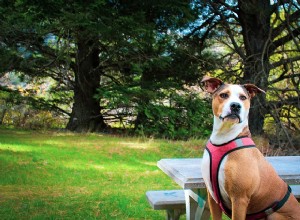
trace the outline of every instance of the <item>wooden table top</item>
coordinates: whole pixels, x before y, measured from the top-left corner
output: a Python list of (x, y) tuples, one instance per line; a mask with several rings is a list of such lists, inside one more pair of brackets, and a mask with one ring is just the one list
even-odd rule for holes
[[(184, 189), (194, 189), (205, 188), (205, 184), (201, 172), (201, 158), (180, 158), (176, 159), (161, 159), (157, 164), (160, 169), (174, 180), (178, 184)], [(280, 156), (276, 157), (265, 157), (270, 162), (277, 172), (282, 179), (286, 182), (291, 185), (300, 185), (300, 156)]]

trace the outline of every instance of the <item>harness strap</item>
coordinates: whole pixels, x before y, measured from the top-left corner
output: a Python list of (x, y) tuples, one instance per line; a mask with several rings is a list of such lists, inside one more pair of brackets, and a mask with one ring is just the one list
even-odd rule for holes
[(281, 208), (287, 201), (289, 198), (292, 191), (291, 187), (288, 185), (288, 189), (286, 194), (283, 199), (279, 201), (273, 209), (273, 212), (275, 212)]
[(227, 207), (225, 206), (221, 195), (218, 178), (218, 175), (221, 163), (225, 156), (234, 151), (246, 148), (256, 147), (252, 139), (248, 137), (238, 137), (238, 138), (231, 141), (222, 145), (213, 145), (209, 140), (206, 146), (206, 150), (208, 151), (210, 158), (210, 178), (212, 186), (213, 193), (213, 197), (223, 211), (226, 215), (231, 216), (231, 210)]
[(287, 187), (287, 192), (284, 197), (280, 201), (276, 202), (270, 207), (265, 209), (260, 212), (251, 214), (247, 214), (246, 219), (247, 220), (254, 220), (261, 219), (267, 217), (267, 216), (272, 214), (277, 211), (286, 203), (289, 198), (292, 191), (290, 186), (288, 184)]
[[(208, 151), (210, 158), (210, 177), (214, 198), (220, 207), (227, 216), (231, 217), (232, 213), (232, 210), (225, 206), (221, 195), (218, 178), (218, 175), (221, 163), (225, 156), (234, 151), (245, 148), (256, 147), (252, 139), (247, 137), (240, 137), (230, 142), (226, 143), (222, 145), (213, 145), (209, 140), (206, 146), (206, 150)], [(288, 199), (291, 193), (291, 189), (289, 185), (288, 186), (287, 192), (282, 200), (275, 202), (272, 206), (265, 209), (259, 212), (251, 214), (247, 214), (246, 220), (255, 220), (264, 218), (280, 209), (284, 205)]]

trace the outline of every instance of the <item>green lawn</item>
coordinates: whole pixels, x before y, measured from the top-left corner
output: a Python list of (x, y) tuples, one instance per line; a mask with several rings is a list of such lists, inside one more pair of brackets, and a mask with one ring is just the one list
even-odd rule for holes
[(165, 212), (152, 210), (145, 198), (145, 191), (153, 189), (174, 189), (180, 187), (157, 168), (156, 162), (162, 158), (201, 157), (205, 140), (195, 140), (186, 142), (148, 139), (95, 134), (80, 134), (56, 132), (27, 131), (12, 129), (0, 128), (0, 219), (141, 219), (165, 219)]

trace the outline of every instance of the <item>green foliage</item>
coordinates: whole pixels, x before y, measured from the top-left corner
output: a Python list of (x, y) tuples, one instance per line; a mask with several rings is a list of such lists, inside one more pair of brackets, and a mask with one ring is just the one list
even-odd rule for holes
[[(208, 137), (211, 131), (212, 119), (211, 107), (208, 101), (200, 97), (199, 91), (179, 89), (181, 83), (175, 83), (171, 80), (159, 81), (147, 81), (143, 87), (139, 86), (141, 78), (137, 78), (131, 85), (127, 84), (127, 86), (121, 85), (102, 86), (98, 90), (98, 94), (94, 97), (102, 100), (103, 114), (111, 126), (116, 120), (125, 127), (134, 128), (136, 134), (143, 136), (149, 136), (172, 139), (185, 139), (197, 137)], [(174, 89), (176, 86), (178, 89)]]
[[(10, 75), (11, 83), (16, 85), (8, 91), (13, 99), (0, 99), (4, 106), (17, 107), (20, 103), (41, 110), (41, 115), (48, 111), (57, 111), (70, 116), (70, 122), (96, 119), (94, 123), (85, 121), (85, 125), (99, 123), (103, 113), (107, 123), (113, 119), (118, 123), (135, 128), (138, 133), (169, 138), (187, 138), (192, 136), (207, 135), (209, 123), (197, 124), (201, 113), (207, 114), (205, 101), (201, 101), (184, 94), (175, 94), (187, 85), (195, 85), (204, 74), (211, 73), (231, 82), (254, 83), (268, 91), (267, 100), (262, 99), (260, 103), (267, 103), (262, 114), (266, 114), (292, 130), (299, 131), (299, 76), (299, 53), (297, 23), (299, 17), (297, 1), (284, 2), (252, 3), (245, 1), (232, 1), (225, 4), (221, 1), (195, 1), (177, 0), (143, 1), (138, 0), (126, 1), (115, 1), (95, 0), (86, 2), (82, 1), (53, 1), (6, 0), (0, 2), (0, 68), (1, 86), (8, 87), (7, 82), (2, 83), (2, 77)], [(38, 87), (44, 83), (49, 85), (43, 96), (37, 93)], [(261, 11), (263, 15), (247, 13), (247, 7), (253, 7), (253, 11)], [(261, 126), (263, 118), (251, 122)], [(243, 12), (237, 15), (232, 9), (236, 7)], [(246, 52), (256, 51), (256, 47), (264, 50), (254, 54)], [(73, 107), (78, 106), (87, 106), (90, 111)], [(266, 42), (259, 44), (254, 43), (250, 49), (248, 43), (257, 42)], [(1, 110), (0, 115), (2, 119), (7, 110)], [(74, 98), (83, 97), (81, 104)], [(99, 131), (98, 129), (77, 129)], [(259, 34), (250, 35), (254, 30)], [(253, 39), (247, 43), (243, 41), (247, 39)], [(249, 19), (252, 15), (258, 19)], [(260, 58), (265, 58), (264, 62), (260, 62)], [(252, 31), (244, 31), (252, 27)], [(260, 22), (267, 25), (259, 26)], [(102, 130), (108, 127), (100, 126)], [(29, 89), (24, 87), (30, 84)], [(36, 120), (33, 124), (39, 124)]]
[[(148, 136), (153, 136), (162, 138), (175, 139), (187, 139), (195, 137), (200, 138), (206, 137), (210, 134), (212, 125), (212, 116), (211, 111), (210, 104), (204, 100), (200, 99), (196, 94), (182, 94), (172, 93), (169, 99), (165, 100), (165, 102), (157, 103), (150, 103), (145, 106), (142, 106), (142, 108), (146, 117), (143, 124), (139, 125), (136, 129), (136, 133)], [(211, 115), (211, 117), (207, 116)]]
[(23, 126), (24, 128), (33, 129), (43, 129), (56, 128), (54, 129), (60, 128), (64, 128), (64, 127), (66, 123), (66, 119), (63, 117), (61, 117), (61, 116), (49, 111), (29, 111), (26, 116), (26, 120)]
[[(84, 88), (85, 85), (91, 85), (95, 78), (102, 79), (96, 97), (103, 106), (104, 112), (114, 112), (118, 109), (134, 104), (140, 111), (143, 101), (144, 88), (152, 86), (151, 96), (159, 96), (154, 91), (162, 89), (172, 89), (180, 87), (188, 74), (176, 71), (176, 63), (173, 55), (176, 50), (176, 40), (181, 37), (177, 30), (187, 27), (189, 21), (193, 20), (197, 17), (190, 6), (190, 1), (169, 0), (149, 2), (145, 1), (131, 1), (121, 2), (98, 0), (86, 2), (69, 2), (48, 0), (41, 2), (21, 0), (15, 0), (6, 5), (6, 1), (0, 3), (1, 19), (0, 28), (6, 31), (0, 32), (0, 56), (5, 56), (1, 60), (0, 72), (13, 71), (38, 79), (45, 80), (52, 78), (57, 84), (47, 91), (53, 98), (45, 97), (37, 102), (33, 102), (35, 107), (41, 108), (40, 103), (52, 111), (53, 108), (69, 115), (71, 123), (75, 117), (81, 121), (79, 117), (83, 117), (82, 112), (71, 112), (69, 107), (73, 103), (78, 103), (75, 97), (78, 93), (73, 93), (69, 91), (78, 88), (77, 92), (83, 91), (81, 96), (85, 96), (86, 103), (82, 103), (82, 107), (93, 101), (94, 92), (87, 92), (90, 88)], [(90, 115), (85, 118), (99, 118), (99, 109), (93, 109), (94, 115)], [(30, 93), (31, 100), (38, 100), (32, 92)], [(135, 95), (135, 101), (130, 101), (130, 94)], [(82, 44), (86, 51), (81, 54), (83, 50), (79, 49)], [(100, 75), (91, 79), (89, 75)], [(116, 118), (124, 117), (117, 113)], [(71, 111), (80, 111), (73, 107)], [(120, 97), (127, 98), (122, 101)], [(105, 84), (107, 79), (109, 85)], [(90, 60), (90, 53), (93, 57)], [(83, 67), (88, 58), (87, 64)], [(175, 82), (179, 79), (180, 83)]]
[(4, 87), (0, 87), (0, 124), (13, 126), (18, 127), (34, 129), (63, 128), (66, 123), (66, 118), (60, 114), (55, 111), (50, 111), (51, 108), (47, 102), (42, 99), (38, 100), (33, 99), (30, 97), (22, 96), (20, 92), (10, 90)]
[(37, 110), (33, 110), (32, 111), (31, 106), (21, 105), (14, 105), (12, 109), (7, 109), (3, 112), (4, 111), (0, 111), (0, 116), (2, 116), (2, 120), (0, 124), (14, 126), (14, 127), (18, 127), (30, 129), (50, 129), (54, 128), (55, 129), (64, 127), (66, 123), (66, 119), (63, 117), (54, 113), (55, 112)]

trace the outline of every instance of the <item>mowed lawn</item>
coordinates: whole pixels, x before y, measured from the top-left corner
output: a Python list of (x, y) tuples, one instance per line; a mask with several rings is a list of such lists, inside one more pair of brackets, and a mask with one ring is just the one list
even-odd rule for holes
[(142, 138), (121, 137), (102, 134), (79, 134), (63, 132), (37, 131), (28, 131), (4, 128), (0, 128), (0, 219), (141, 219), (165, 219), (165, 212), (152, 210), (146, 199), (145, 194), (146, 190), (172, 189), (181, 188), (161, 171), (155, 163), (162, 158), (184, 158), (201, 157), (206, 140), (178, 141), (159, 140)]

